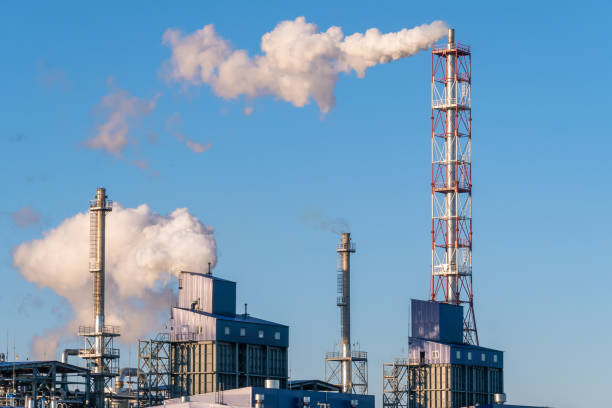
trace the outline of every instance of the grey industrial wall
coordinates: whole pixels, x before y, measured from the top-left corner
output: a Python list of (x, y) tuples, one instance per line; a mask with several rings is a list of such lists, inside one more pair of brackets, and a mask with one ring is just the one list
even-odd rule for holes
[(263, 386), (266, 379), (278, 379), (282, 388), (286, 387), (288, 372), (287, 348), (270, 346), (214, 341), (201, 341), (197, 342), (173, 342), (171, 346), (172, 350), (172, 396), (191, 395), (248, 386)]
[(409, 408), (459, 408), (471, 405), (492, 403), (494, 399), (494, 394), (503, 393), (503, 372), (501, 368), (451, 364), (429, 364), (425, 365), (411, 365), (409, 369), (409, 384), (410, 388), (409, 401)]

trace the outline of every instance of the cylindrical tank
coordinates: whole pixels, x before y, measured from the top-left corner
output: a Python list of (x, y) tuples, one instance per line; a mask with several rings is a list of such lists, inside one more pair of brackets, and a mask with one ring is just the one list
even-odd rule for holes
[(494, 402), (497, 404), (504, 404), (506, 401), (506, 397), (505, 393), (501, 393), (497, 394), (494, 394)]
[(265, 388), (270, 389), (277, 389), (280, 387), (280, 383), (278, 379), (266, 379), (265, 382)]

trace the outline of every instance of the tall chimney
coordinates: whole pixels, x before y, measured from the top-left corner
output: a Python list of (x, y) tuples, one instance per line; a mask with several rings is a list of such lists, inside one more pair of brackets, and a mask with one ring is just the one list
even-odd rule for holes
[(351, 349), (350, 320), (350, 259), (351, 253), (355, 253), (355, 249), (351, 242), (350, 233), (342, 233), (341, 241), (337, 248), (339, 268), (338, 269), (338, 300), (337, 304), (340, 308), (341, 314), (341, 333), (342, 355), (343, 359), (342, 364), (342, 392), (352, 392), (352, 372)]
[(94, 376), (94, 403), (97, 408), (104, 408), (105, 377), (107, 369), (107, 363), (104, 358), (105, 352), (105, 315), (104, 311), (105, 295), (105, 221), (106, 213), (112, 210), (112, 202), (108, 201), (105, 188), (97, 188), (95, 199), (90, 201), (90, 273), (94, 273), (93, 282), (94, 326), (93, 330), (94, 348), (92, 356), (93, 363), (92, 368)]
[(432, 48), (432, 109), (431, 113), (432, 127), (431, 139), (432, 143), (432, 180), (431, 184), (432, 204), (432, 226), (431, 299), (435, 301), (466, 306), (464, 318), (464, 341), (470, 344), (479, 345), (473, 305), (472, 272), (472, 226), (471, 131), (472, 127), (471, 108), (471, 51), (469, 46), (456, 42), (455, 30), (451, 28), (448, 32), (447, 41)]
[(105, 188), (97, 188), (95, 200), (90, 201), (90, 272), (94, 274), (93, 287), (94, 317), (94, 327), (97, 332), (102, 332), (104, 325), (104, 305), (105, 295), (104, 291), (105, 285), (105, 214), (113, 209), (107, 201)]

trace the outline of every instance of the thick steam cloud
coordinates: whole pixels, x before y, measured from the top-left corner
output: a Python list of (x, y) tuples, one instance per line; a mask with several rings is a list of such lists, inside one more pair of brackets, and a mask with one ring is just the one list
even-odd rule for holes
[(262, 54), (250, 58), (246, 50), (233, 50), (229, 42), (219, 36), (211, 24), (186, 36), (176, 29), (168, 29), (163, 36), (163, 42), (172, 49), (169, 74), (172, 79), (195, 85), (208, 84), (218, 96), (228, 99), (244, 96), (253, 98), (265, 95), (272, 95), (302, 108), (311, 98), (315, 100), (322, 112), (326, 113), (335, 105), (334, 88), (340, 72), (355, 71), (359, 77), (363, 77), (367, 69), (381, 63), (385, 63), (410, 56), (429, 47), (447, 33), (447, 24), (441, 21), (436, 21), (413, 28), (384, 34), (375, 28), (345, 37), (340, 27), (333, 26), (324, 32), (319, 32), (316, 25), (307, 22), (303, 16), (291, 21), (282, 21), (272, 31), (262, 35), (261, 46)]
[[(124, 208), (117, 204), (107, 218), (106, 251), (106, 324), (120, 325), (122, 329), (121, 341), (132, 342), (152, 331), (159, 331), (164, 314), (168, 311), (171, 293), (169, 285), (172, 275), (182, 270), (206, 271), (209, 263), (216, 264), (216, 244), (211, 227), (206, 226), (184, 208), (178, 209), (166, 216), (153, 213), (146, 204), (133, 208)], [(34, 339), (32, 350), (36, 357), (54, 356), (60, 339), (75, 335), (78, 324), (92, 325), (92, 275), (88, 272), (89, 218), (88, 213), (80, 213), (63, 221), (58, 227), (44, 233), (42, 238), (20, 244), (13, 253), (13, 264), (27, 280), (41, 287), (49, 287), (69, 302), (76, 317), (64, 327), (54, 330)]]

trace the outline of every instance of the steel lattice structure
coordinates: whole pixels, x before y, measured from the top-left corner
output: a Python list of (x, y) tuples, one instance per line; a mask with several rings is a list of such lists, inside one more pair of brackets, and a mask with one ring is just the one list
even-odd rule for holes
[(383, 364), (383, 408), (409, 408), (409, 394), (410, 390), (409, 383), (409, 361), (402, 359), (397, 359), (392, 363), (387, 363)]
[(159, 333), (155, 339), (143, 340), (138, 340), (138, 364), (137, 368), (138, 388), (138, 407), (146, 407), (160, 404), (166, 399), (171, 397), (171, 383), (170, 379), (172, 366), (170, 335), (167, 333)]
[(325, 360), (325, 381), (329, 383), (337, 386), (342, 389), (343, 385), (343, 366), (349, 363), (351, 372), (350, 387), (345, 392), (353, 394), (368, 394), (368, 367), (367, 352), (357, 351), (352, 350), (350, 356), (344, 357), (343, 352), (327, 352)]
[(433, 301), (464, 305), (464, 342), (479, 345), (473, 303), (472, 274), (472, 205), (471, 152), (471, 47), (455, 43), (453, 30), (450, 29), (447, 43), (432, 47), (432, 135), (432, 179), (431, 186), (432, 202), (432, 230), (431, 297)]

